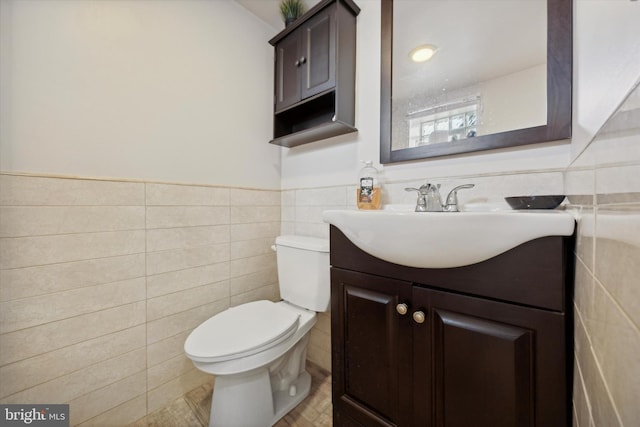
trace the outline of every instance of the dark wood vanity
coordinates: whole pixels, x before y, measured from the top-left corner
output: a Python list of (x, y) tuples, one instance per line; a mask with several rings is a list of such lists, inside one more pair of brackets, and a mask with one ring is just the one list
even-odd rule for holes
[(331, 311), (333, 398), (334, 426), (434, 426), (461, 427), (570, 426), (573, 352), (572, 291), (574, 237), (544, 237), (527, 242), (488, 260), (464, 267), (435, 269), (405, 267), (378, 259), (359, 249), (335, 226), (331, 226)]
[(361, 11), (352, 0), (323, 0), (268, 42), (275, 47), (274, 139), (270, 143), (291, 147), (342, 134), (356, 131), (355, 126), (356, 15)]

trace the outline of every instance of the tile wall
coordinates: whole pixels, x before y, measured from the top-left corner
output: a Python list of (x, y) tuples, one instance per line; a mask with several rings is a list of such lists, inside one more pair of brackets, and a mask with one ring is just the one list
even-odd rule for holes
[(256, 299), (279, 299), (274, 254), (269, 248), (280, 231), (280, 192), (202, 186), (9, 175), (0, 175), (0, 379), (0, 403), (71, 403), (71, 425), (124, 425), (160, 408), (212, 378), (195, 369), (183, 353), (183, 342), (190, 331), (208, 317), (230, 306)]
[(576, 251), (575, 312), (574, 422), (574, 426), (591, 427), (637, 426), (640, 419), (640, 407), (637, 400), (640, 395), (640, 122), (640, 89), (636, 87), (614, 115), (609, 120), (586, 149), (566, 171), (565, 184), (571, 203), (570, 207), (578, 217), (578, 239)]
[[(329, 239), (329, 226), (322, 221), (322, 211), (329, 209), (347, 209), (352, 206), (347, 195), (348, 189), (341, 186), (333, 187), (292, 190), (282, 191), (281, 199), (282, 213), (282, 234), (291, 234), (313, 236)], [(331, 371), (330, 312), (318, 314), (316, 323), (310, 333), (310, 340), (307, 354), (307, 358), (321, 367), (329, 371)]]

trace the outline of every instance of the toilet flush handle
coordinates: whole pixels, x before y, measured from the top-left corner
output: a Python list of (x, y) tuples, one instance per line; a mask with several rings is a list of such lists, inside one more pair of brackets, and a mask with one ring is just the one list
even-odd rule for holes
[(271, 245), (271, 250), (272, 250), (276, 252), (277, 252), (277, 250), (276, 245)]

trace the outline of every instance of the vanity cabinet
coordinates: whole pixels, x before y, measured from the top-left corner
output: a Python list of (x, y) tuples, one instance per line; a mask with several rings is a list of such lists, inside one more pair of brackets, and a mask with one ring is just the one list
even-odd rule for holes
[(336, 135), (356, 131), (354, 126), (355, 112), (355, 64), (356, 18), (360, 9), (350, 0), (323, 0), (270, 41), (275, 50), (274, 115), (274, 138), (270, 143), (291, 147)]
[(334, 424), (342, 426), (435, 426), (458, 427), (571, 426), (572, 347), (571, 298), (572, 269), (570, 265), (572, 242), (571, 237), (547, 237), (528, 242), (489, 260), (469, 266), (446, 269), (424, 269), (399, 266), (370, 256), (351, 243), (336, 227), (331, 226), (332, 352)]

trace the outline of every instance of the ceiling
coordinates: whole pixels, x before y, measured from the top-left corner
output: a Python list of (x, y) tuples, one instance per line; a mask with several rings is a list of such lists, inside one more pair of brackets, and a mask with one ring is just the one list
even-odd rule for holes
[[(250, 12), (266, 23), (277, 31), (284, 29), (284, 22), (281, 16), (279, 9), (280, 0), (236, 0), (236, 2), (245, 8)], [(303, 0), (306, 6), (307, 11), (321, 0)]]

